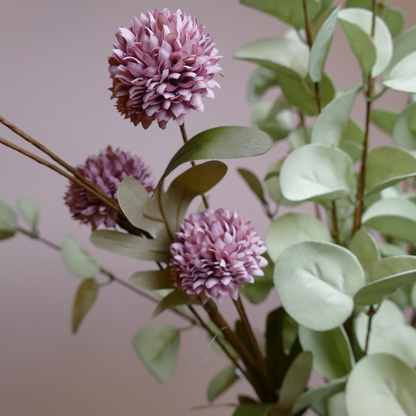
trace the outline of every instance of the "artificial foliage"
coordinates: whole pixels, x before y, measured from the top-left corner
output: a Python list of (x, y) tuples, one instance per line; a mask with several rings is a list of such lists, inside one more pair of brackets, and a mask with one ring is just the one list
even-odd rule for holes
[[(113, 95), (118, 111), (141, 129), (156, 123), (163, 129), (176, 120), (184, 143), (171, 158), (156, 185), (146, 164), (138, 157), (110, 147), (75, 168), (1, 116), (1, 123), (52, 158), (54, 164), (1, 138), (0, 143), (20, 152), (69, 179), (65, 200), (75, 220), (92, 225), (91, 243), (98, 248), (148, 264), (149, 271), (136, 272), (125, 282), (97, 263), (72, 235), (67, 235), (59, 247), (40, 237), (38, 205), (24, 198), (17, 201), (18, 210), (30, 228), (20, 228), (16, 210), (0, 200), (0, 239), (7, 240), (21, 232), (60, 251), (68, 270), (82, 280), (74, 300), (72, 331), (80, 330), (103, 285), (118, 282), (155, 303), (154, 316), (171, 312), (208, 334), (209, 342), (228, 362), (207, 387), (207, 402), (214, 402), (240, 378), (252, 387), (252, 395), (236, 397), (233, 416), (296, 416), (310, 409), (321, 416), (416, 416), (416, 187), (416, 26), (403, 32), (404, 15), (384, 0), (349, 0), (341, 7), (328, 0), (241, 0), (242, 4), (271, 15), (292, 26), (283, 38), (257, 39), (235, 51), (234, 58), (254, 63), (247, 89), (249, 101), (253, 104), (252, 127), (220, 126), (187, 138), (184, 121), (190, 110), (204, 111), (203, 98), (213, 98), (222, 58), (202, 24), (182, 11), (156, 10), (133, 17), (131, 28), (120, 28), (109, 64)], [(271, 223), (265, 236), (259, 236), (248, 220), (222, 206), (209, 207), (209, 191), (220, 183), (227, 172), (226, 159), (253, 157), (272, 151), (276, 141), (288, 140), (291, 151), (276, 158), (262, 178), (242, 167), (239, 172)], [(161, 383), (168, 382), (175, 369), (182, 329), (169, 324), (149, 325), (133, 335), (133, 348), (148, 371)], [(345, 91), (337, 91), (325, 67), (336, 25), (340, 25), (363, 75)], [(266, 325), (261, 335), (254, 332), (244, 303), (261, 304), (274, 289), (277, 294), (274, 310), (264, 310)], [(400, 113), (377, 107), (377, 100), (390, 88), (408, 96), (408, 104)], [(372, 123), (392, 137), (396, 146), (370, 147)], [(221, 311), (221, 298), (230, 296), (240, 317), (234, 326)], [(351, 118), (351, 111), (359, 95), (366, 101), (364, 127)], [(279, 206), (295, 207), (309, 200), (315, 205), (315, 216), (297, 211), (280, 215)], [(307, 384), (313, 370), (322, 376), (325, 383), (315, 388)], [(197, 212), (190, 212), (189, 205), (196, 198), (202, 202)], [(103, 284), (96, 278), (101, 273), (109, 279)], [(176, 169), (182, 165), (188, 168), (178, 175)]]

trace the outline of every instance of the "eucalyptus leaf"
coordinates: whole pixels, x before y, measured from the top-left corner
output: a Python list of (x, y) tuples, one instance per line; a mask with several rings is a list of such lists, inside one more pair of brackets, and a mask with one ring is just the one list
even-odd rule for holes
[(236, 409), (233, 414), (233, 416), (266, 416), (268, 412), (269, 408), (269, 404), (240, 404)]
[(290, 145), (293, 150), (294, 150), (307, 144), (310, 143), (310, 139), (311, 127), (307, 126), (299, 126), (297, 129), (290, 132), (287, 138)]
[(412, 287), (410, 297), (411, 304), (414, 310), (415, 308), (416, 310), (416, 282)]
[(348, 416), (346, 405), (346, 403), (345, 392), (340, 392), (328, 398), (327, 403), (328, 416)]
[(294, 151), (285, 159), (280, 172), (280, 180), (281, 192), (285, 198), (291, 201), (303, 201), (307, 200), (322, 201), (333, 200), (349, 196), (353, 191), (355, 187), (355, 179), (352, 170), (352, 159), (345, 153), (339, 149), (333, 148), (318, 144), (311, 144), (302, 147)]
[(360, 144), (363, 144), (365, 140), (365, 136), (364, 132), (362, 128), (357, 122), (352, 119), (349, 119), (343, 133), (342, 139), (350, 140)]
[(348, 245), (349, 250), (354, 254), (355, 254), (366, 272), (370, 273), (371, 269), (376, 262), (381, 258), (379, 249), (375, 240), (371, 234), (364, 229), (359, 229), (353, 236)]
[(346, 139), (341, 139), (339, 146), (340, 149), (350, 156), (354, 163), (355, 162), (362, 158), (363, 151), (363, 145), (360, 144), (354, 141), (353, 141)]
[(353, 296), (365, 283), (364, 271), (358, 260), (350, 251), (335, 244), (313, 241), (307, 241), (290, 246), (280, 255), (276, 262), (274, 272), (274, 283), (279, 298), (287, 313), (300, 324), (310, 329), (318, 331), (327, 331), (335, 328), (342, 324), (351, 314), (354, 308)]
[(367, 356), (360, 360), (354, 368), (348, 380), (346, 391), (346, 397), (348, 415), (361, 416), (414, 416), (416, 407), (416, 372), (399, 359), (389, 354), (377, 354)]
[(68, 234), (64, 238), (61, 247), (61, 253), (66, 266), (72, 274), (83, 279), (92, 278), (98, 274), (100, 270), (100, 266), (80, 244), (76, 241), (72, 235)]
[(391, 135), (393, 134), (393, 128), (398, 116), (398, 113), (390, 110), (374, 109), (371, 114), (371, 119), (374, 124), (382, 130)]
[(393, 244), (379, 244), (379, 248), (380, 252), (383, 257), (388, 257), (402, 255), (406, 255), (405, 251), (401, 248)]
[(152, 318), (154, 318), (159, 315), (165, 310), (179, 305), (183, 305), (200, 304), (200, 301), (197, 299), (193, 299), (183, 290), (179, 288), (175, 290), (162, 299), (158, 304), (153, 313)]
[(411, 127), (411, 122), (416, 116), (416, 103), (412, 103), (405, 108), (398, 116), (394, 125), (392, 134), (393, 138), (398, 146), (408, 150), (416, 150), (416, 133)]
[(21, 214), (26, 221), (31, 227), (33, 232), (36, 230), (40, 212), (38, 205), (31, 200), (27, 198), (19, 198), (17, 201), (17, 205)]
[(161, 324), (142, 329), (136, 334), (133, 340), (133, 346), (136, 353), (142, 362), (153, 376), (161, 383), (167, 382), (173, 374), (176, 364), (180, 340), (180, 331), (171, 325), (167, 324)]
[(250, 78), (248, 86), (248, 101), (253, 104), (260, 100), (260, 99), (270, 87), (277, 86), (278, 84), (278, 76), (277, 72), (269, 69), (261, 67), (257, 67), (253, 72)]
[(12, 237), (15, 233), (18, 227), (17, 217), (13, 209), (7, 204), (3, 201), (0, 200), (0, 240)]
[(265, 199), (263, 187), (260, 181), (256, 175), (252, 172), (249, 170), (243, 168), (239, 168), (238, 171), (239, 173), (243, 178), (247, 184), (257, 197), (263, 204), (267, 203)]
[(79, 287), (76, 295), (73, 309), (72, 324), (72, 329), (74, 333), (77, 331), (83, 319), (94, 303), (98, 293), (99, 287), (94, 279), (89, 278), (84, 280)]
[(332, 237), (327, 227), (319, 220), (309, 215), (298, 212), (292, 212), (284, 215), (276, 219), (269, 228), (266, 235), (266, 245), (271, 259), (275, 262), (281, 253), (288, 247), (301, 241), (314, 240), (319, 241), (332, 242)]
[(149, 290), (154, 290), (165, 289), (174, 287), (173, 282), (171, 278), (171, 268), (166, 268), (161, 270), (143, 271), (137, 272), (132, 275), (129, 279), (130, 284), (137, 287)]
[(231, 365), (220, 371), (211, 381), (208, 388), (207, 397), (209, 402), (213, 401), (220, 395), (235, 383), (239, 378), (236, 374), (235, 370), (236, 370), (235, 366)]
[(370, 281), (375, 281), (380, 279), (386, 277), (405, 272), (416, 270), (416, 256), (408, 255), (395, 255), (395, 256), (387, 258), (380, 260), (374, 264), (371, 270), (370, 277)]
[(383, 83), (383, 85), (391, 89), (398, 91), (410, 93), (416, 93), (416, 71), (415, 67), (416, 63), (416, 51), (411, 53), (398, 62), (390, 71), (388, 76)]

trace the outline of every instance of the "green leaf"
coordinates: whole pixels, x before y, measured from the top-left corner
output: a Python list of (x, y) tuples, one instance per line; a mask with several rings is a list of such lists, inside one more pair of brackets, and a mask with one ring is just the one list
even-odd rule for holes
[[(279, 80), (282, 91), (290, 103), (298, 108), (301, 113), (312, 116), (317, 115), (319, 112), (315, 95), (314, 85), (309, 76), (305, 81), (285, 74), (280, 74)], [(331, 79), (323, 72), (323, 77), (319, 84), (321, 96), (321, 101), (322, 107), (326, 105), (335, 97), (335, 89)]]
[[(239, 0), (243, 4), (258, 9), (272, 15), (293, 26), (297, 29), (301, 29), (305, 26), (305, 22), (303, 8), (302, 0), (293, 0), (289, 1), (283, 0), (276, 0), (272, 1), (268, 0)], [(321, 2), (316, 0), (307, 0), (307, 5), (310, 17), (312, 21), (318, 14), (321, 8)]]
[(392, 131), (393, 138), (398, 146), (408, 150), (416, 150), (416, 133), (411, 127), (412, 121), (416, 116), (416, 103), (412, 103), (405, 108), (398, 116), (396, 121), (393, 127), (393, 133)]
[(319, 82), (322, 78), (322, 74), (326, 59), (332, 40), (338, 13), (340, 7), (336, 7), (332, 12), (325, 22), (324, 22), (315, 38), (311, 50), (308, 71), (310, 77), (313, 82)]
[(399, 247), (395, 245), (391, 244), (379, 244), (379, 249), (382, 256), (385, 257), (395, 256), (407, 254)]
[(416, 309), (416, 282), (412, 287), (410, 297), (411, 304), (414, 309)]
[(252, 42), (242, 47), (235, 52), (234, 58), (248, 61), (256, 63), (261, 66), (279, 72), (279, 78), (283, 74), (296, 78), (304, 79), (307, 75), (308, 70), (309, 52), (309, 47), (305, 44), (301, 42), (293, 40), (280, 38), (271, 38), (267, 39), (263, 39)]
[(362, 128), (357, 122), (352, 119), (349, 119), (347, 123), (346, 127), (343, 133), (343, 139), (345, 139), (353, 141), (360, 144), (363, 144), (365, 140), (365, 136), (364, 132)]
[(85, 316), (92, 306), (97, 296), (99, 287), (95, 280), (90, 278), (83, 281), (79, 287), (76, 296), (73, 309), (72, 323), (72, 327), (73, 333), (77, 332), (80, 325)]
[(248, 101), (252, 104), (256, 103), (265, 93), (269, 88), (278, 85), (278, 76), (277, 72), (269, 69), (261, 67), (257, 67), (253, 72), (250, 78), (248, 86)]
[(173, 288), (173, 281), (171, 278), (171, 268), (166, 268), (162, 270), (142, 271), (134, 273), (129, 279), (130, 284), (137, 287), (149, 290), (156, 290), (169, 288)]
[(17, 217), (13, 209), (7, 204), (3, 201), (0, 200), (0, 240), (12, 237), (15, 233), (18, 227), (17, 221)]
[(416, 407), (416, 372), (399, 359), (389, 354), (378, 354), (367, 356), (360, 360), (354, 368), (348, 380), (346, 390), (346, 399), (348, 414), (356, 416), (368, 416), (372, 415), (383, 416), (414, 416)]
[(309, 215), (298, 212), (292, 212), (284, 215), (276, 219), (269, 228), (266, 235), (266, 245), (268, 249), (268, 252), (273, 261), (275, 262), (279, 256), (287, 247), (300, 242), (310, 240), (332, 242), (332, 237), (327, 227), (319, 220)]
[(319, 114), (312, 129), (311, 136), (311, 142), (314, 143), (326, 144), (326, 145), (338, 147), (344, 130), (346, 130), (349, 120), (349, 116), (357, 94), (363, 85), (360, 84), (350, 89), (339, 93), (334, 100), (330, 102), (327, 106), (323, 108), (321, 114)]
[(78, 277), (86, 279), (95, 277), (100, 272), (100, 266), (80, 244), (76, 241), (72, 235), (67, 234), (62, 242), (61, 249), (62, 256), (66, 266), (72, 274)]
[(251, 171), (243, 168), (239, 168), (238, 171), (243, 178), (247, 184), (257, 197), (263, 204), (267, 203), (264, 196), (264, 192), (263, 187), (260, 181), (256, 175)]
[(334, 244), (314, 241), (307, 241), (293, 245), (285, 250), (276, 261), (274, 272), (274, 283), (279, 298), (287, 313), (300, 324), (308, 328), (318, 331), (325, 331), (330, 330), (342, 324), (351, 314), (354, 308), (353, 296), (365, 283), (364, 271), (357, 258), (348, 250)]
[(299, 126), (297, 129), (290, 132), (287, 138), (292, 150), (294, 150), (307, 144), (310, 143), (310, 139), (311, 127), (307, 126)]
[(367, 156), (367, 173), (365, 179), (365, 185), (369, 193), (379, 192), (381, 190), (394, 185), (406, 179), (416, 176), (416, 159), (409, 151), (394, 147), (385, 146), (373, 149)]
[(370, 281), (375, 281), (385, 277), (391, 276), (397, 274), (404, 272), (416, 270), (416, 257), (409, 255), (395, 255), (397, 256), (387, 258), (380, 260), (372, 266), (370, 277)]
[(159, 382), (164, 383), (168, 381), (173, 374), (176, 364), (180, 340), (180, 331), (174, 327), (168, 324), (162, 324), (141, 329), (136, 335), (133, 340), (133, 346), (135, 351), (140, 359), (149, 371)]
[(371, 269), (376, 262), (380, 260), (380, 254), (379, 249), (372, 235), (365, 230), (360, 228), (353, 236), (351, 240), (348, 245), (349, 250), (354, 254), (355, 254), (366, 272), (370, 273)]
[(179, 150), (172, 158), (162, 176), (161, 181), (170, 173), (180, 165), (187, 162), (204, 159), (228, 159), (249, 157), (256, 156), (263, 154), (270, 150), (272, 146), (272, 142), (269, 136), (263, 132), (253, 128), (237, 126), (231, 126), (227, 127), (218, 127), (201, 132), (192, 138), (183, 146)]
[(199, 298), (192, 300), (190, 296), (183, 290), (179, 288), (175, 290), (162, 299), (158, 304), (153, 313), (152, 318), (154, 318), (159, 315), (165, 310), (179, 305), (183, 305), (200, 304)]
[(208, 401), (211, 402), (213, 401), (220, 395), (235, 383), (239, 378), (236, 374), (235, 369), (236, 369), (234, 365), (232, 365), (225, 368), (218, 373), (212, 380), (209, 385), (207, 395)]
[(233, 416), (266, 416), (269, 409), (269, 404), (261, 404), (257, 405), (253, 404), (240, 404), (236, 409), (233, 414)]
[(370, 36), (372, 30), (373, 12), (359, 8), (348, 8), (341, 10), (338, 14), (338, 19), (340, 20), (350, 45), (358, 60), (362, 69), (364, 75), (368, 75), (371, 71), (372, 78), (380, 75), (386, 68), (392, 58), (393, 48), (392, 37), (389, 28), (381, 18), (376, 17), (375, 30), (373, 40)]
[(31, 227), (33, 232), (36, 230), (40, 211), (38, 205), (31, 200), (27, 198), (19, 198), (17, 201), (17, 205), (21, 214), (26, 221)]
[(394, 90), (399, 91), (410, 93), (416, 93), (416, 71), (415, 67), (416, 63), (416, 51), (411, 53), (398, 62), (394, 67), (390, 70), (388, 75), (382, 85)]
[(285, 159), (280, 172), (280, 181), (281, 191), (284, 197), (291, 201), (304, 201), (308, 200), (321, 201), (333, 200), (349, 196), (353, 191), (355, 187), (355, 179), (352, 170), (352, 159), (345, 153), (339, 149), (333, 148), (318, 144), (311, 144), (302, 147), (294, 151)]
[(398, 117), (398, 113), (393, 111), (381, 109), (373, 109), (371, 115), (371, 119), (374, 124), (382, 130), (391, 135), (393, 134), (393, 127)]
[(362, 220), (362, 224), (370, 228), (372, 228), (384, 234), (397, 238), (410, 241), (416, 244), (416, 204), (408, 200), (401, 198), (392, 198), (390, 199), (382, 199), (370, 205), (364, 213)]
[(332, 395), (344, 390), (347, 378), (348, 377), (344, 377), (339, 379), (332, 379), (327, 383), (314, 389), (310, 389), (301, 394), (296, 400), (292, 410), (294, 414), (297, 414), (298, 412), (314, 403), (319, 402), (326, 399)]
[(330, 397), (327, 402), (328, 416), (348, 416), (346, 405), (345, 392), (340, 392)]
[(304, 351), (311, 351), (313, 355), (313, 368), (322, 376), (327, 379), (339, 378), (348, 374), (351, 370), (355, 362), (351, 346), (344, 328), (340, 326), (329, 331), (314, 331), (299, 325), (299, 336), (300, 342)]

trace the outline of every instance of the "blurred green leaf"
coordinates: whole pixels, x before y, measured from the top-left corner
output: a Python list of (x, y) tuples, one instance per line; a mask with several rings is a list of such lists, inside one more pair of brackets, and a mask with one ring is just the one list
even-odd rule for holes
[(40, 211), (38, 205), (31, 200), (27, 198), (19, 198), (17, 201), (17, 205), (21, 214), (28, 224), (31, 226), (32, 232), (35, 232), (37, 225)]
[(100, 272), (100, 266), (80, 244), (76, 241), (72, 235), (67, 234), (62, 242), (61, 249), (62, 256), (66, 266), (73, 275), (86, 279), (95, 277)]
[(252, 73), (249, 81), (248, 88), (248, 101), (253, 104), (257, 102), (265, 93), (269, 88), (278, 85), (278, 76), (277, 72), (269, 69), (261, 67), (257, 67)]
[(398, 117), (398, 113), (393, 111), (380, 109), (374, 109), (371, 114), (372, 122), (378, 127), (390, 135), (394, 134), (393, 133), (393, 127)]
[(379, 244), (379, 249), (382, 256), (385, 257), (395, 256), (407, 254), (401, 248), (395, 245), (391, 244)]
[(266, 416), (268, 412), (269, 408), (269, 404), (257, 404), (259, 405), (251, 404), (240, 404), (236, 409), (233, 414), (233, 416)]
[(416, 282), (412, 287), (410, 297), (411, 304), (414, 309), (416, 309)]
[(162, 299), (158, 304), (153, 313), (152, 318), (154, 318), (161, 314), (164, 310), (180, 305), (190, 305), (196, 304), (196, 305), (200, 304), (200, 300), (196, 299), (192, 300), (190, 296), (183, 290), (179, 288), (175, 290)]
[(370, 273), (371, 269), (376, 262), (381, 258), (380, 254), (379, 249), (372, 235), (364, 229), (361, 229), (356, 231), (349, 243), (348, 248), (358, 259), (366, 272)]
[(383, 83), (383, 85), (391, 89), (398, 91), (410, 93), (416, 93), (416, 51), (411, 53), (398, 62), (394, 67), (390, 70), (388, 75)]
[(139, 358), (149, 371), (159, 382), (164, 383), (168, 381), (173, 374), (176, 364), (180, 340), (180, 331), (174, 327), (168, 324), (161, 324), (142, 329), (136, 334), (133, 340), (133, 347)]
[(380, 260), (373, 265), (370, 276), (370, 281), (375, 281), (380, 279), (386, 277), (408, 271), (416, 270), (416, 256), (406, 255), (399, 255), (401, 254), (391, 257)]
[(345, 129), (343, 133), (342, 139), (345, 139), (353, 141), (360, 144), (363, 144), (365, 140), (365, 136), (364, 132), (362, 128), (357, 122), (352, 119), (349, 119), (346, 125)]
[(416, 116), (416, 102), (409, 105), (399, 114), (393, 127), (392, 136), (398, 146), (405, 149), (410, 150), (416, 150), (416, 134), (411, 127), (412, 121)]
[(363, 145), (360, 144), (354, 141), (342, 138), (339, 145), (339, 148), (351, 157), (354, 163), (355, 162), (360, 159), (361, 159), (363, 152)]
[(90, 309), (95, 301), (98, 293), (99, 287), (95, 280), (90, 278), (83, 281), (79, 287), (76, 296), (73, 309), (72, 326), (73, 333), (77, 332), (79, 326), (87, 313)]
[(288, 136), (288, 141), (292, 149), (294, 150), (307, 144), (310, 143), (310, 139), (311, 127), (309, 126), (300, 126), (295, 130), (291, 131)]
[(18, 226), (17, 221), (17, 217), (13, 209), (7, 204), (3, 201), (0, 200), (0, 240), (12, 237), (16, 231)]
[(264, 192), (263, 187), (260, 181), (256, 175), (252, 172), (249, 170), (243, 168), (239, 168), (238, 171), (245, 181), (249, 187), (263, 204), (267, 203), (264, 196)]
[(328, 416), (348, 416), (346, 405), (345, 392), (340, 392), (328, 398), (327, 405), (328, 412)]
[(173, 281), (171, 278), (171, 268), (166, 268), (161, 270), (143, 271), (137, 272), (132, 275), (129, 279), (130, 284), (137, 287), (149, 290), (156, 290), (169, 288), (173, 288)]
[(215, 375), (211, 381), (208, 388), (207, 395), (208, 401), (211, 402), (215, 400), (219, 396), (235, 383), (239, 378), (236, 374), (235, 370), (237, 369), (232, 365), (225, 368)]

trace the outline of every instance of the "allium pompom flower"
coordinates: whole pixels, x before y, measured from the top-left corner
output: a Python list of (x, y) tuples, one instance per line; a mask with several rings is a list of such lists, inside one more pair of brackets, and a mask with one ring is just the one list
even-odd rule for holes
[(193, 214), (180, 225), (180, 231), (176, 233), (177, 240), (169, 246), (173, 257), (170, 263), (172, 271), (172, 277), (175, 281), (174, 286), (183, 288), (192, 297), (201, 296), (202, 301), (206, 302), (209, 298), (219, 298), (229, 295), (236, 301), (238, 297), (238, 288), (242, 287), (242, 283), (254, 283), (253, 275), (264, 276), (264, 272), (260, 269), (268, 264), (267, 260), (260, 255), (267, 251), (263, 242), (250, 224), (250, 221), (241, 219), (236, 212), (229, 212), (223, 209), (214, 210), (209, 209), (197, 214)]
[(109, 71), (114, 84), (110, 89), (113, 93), (111, 98), (116, 98), (118, 111), (136, 125), (140, 123), (146, 130), (155, 119), (161, 128), (165, 129), (168, 121), (173, 118), (182, 126), (184, 117), (192, 109), (202, 112), (204, 108), (202, 97), (215, 98), (211, 89), (219, 85), (213, 78), (215, 74), (221, 71), (217, 61), (221, 58), (211, 38), (203, 33), (206, 26), (198, 23), (194, 16), (187, 16), (180, 8), (173, 14), (166, 8), (161, 11), (157, 9), (133, 18), (130, 29), (120, 27), (116, 35), (119, 45), (114, 44), (113, 56), (109, 58)]
[[(77, 170), (87, 179), (94, 183), (110, 197), (117, 201), (117, 196), (116, 192), (121, 181), (127, 177), (133, 177), (142, 183), (146, 190), (150, 193), (154, 191), (155, 183), (149, 167), (144, 164), (141, 158), (119, 149), (114, 150), (109, 145), (106, 150), (101, 152), (96, 156), (89, 156), (84, 165), (77, 166)], [(72, 214), (73, 218), (92, 225), (93, 231), (103, 223), (108, 227), (115, 227), (118, 215), (116, 211), (105, 204), (98, 198), (75, 183), (71, 182), (69, 186), (64, 198), (65, 202), (69, 207)]]

